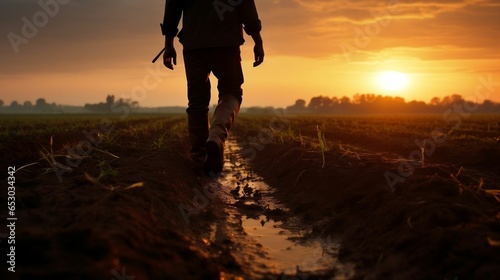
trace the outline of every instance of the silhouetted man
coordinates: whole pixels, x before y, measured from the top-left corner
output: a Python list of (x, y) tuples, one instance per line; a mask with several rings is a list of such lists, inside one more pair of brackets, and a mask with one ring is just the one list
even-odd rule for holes
[[(176, 53), (173, 41), (177, 35), (183, 46), (183, 50), (188, 88), (188, 128), (191, 145), (191, 156), (195, 163), (202, 164), (205, 173), (213, 177), (218, 177), (222, 171), (224, 160), (224, 144), (235, 117), (239, 110), (242, 100), (242, 85), (244, 81), (241, 65), (240, 46), (244, 43), (243, 30), (252, 37), (255, 43), (254, 51), (255, 57), (254, 67), (260, 65), (264, 59), (263, 42), (260, 34), (261, 26), (254, 0), (167, 0), (162, 30), (165, 40), (164, 66), (173, 70), (172, 62), (176, 66)], [(210, 127), (208, 117), (211, 89), (209, 77), (211, 72), (218, 80), (218, 103)], [(178, 25), (182, 14), (182, 29), (178, 34)]]

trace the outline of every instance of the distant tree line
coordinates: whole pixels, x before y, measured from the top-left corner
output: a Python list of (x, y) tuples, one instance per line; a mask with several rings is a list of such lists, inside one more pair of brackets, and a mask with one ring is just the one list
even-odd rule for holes
[(368, 93), (369, 94), (355, 94), (352, 98), (344, 97), (339, 98), (335, 97), (320, 96), (312, 97), (308, 105), (304, 99), (298, 99), (295, 104), (287, 107), (287, 112), (292, 113), (349, 114), (390, 114), (394, 113), (399, 114), (419, 114), (442, 113), (451, 107), (468, 105), (468, 108), (475, 108), (474, 113), (500, 113), (500, 103), (495, 103), (490, 100), (485, 100), (479, 104), (469, 101), (464, 100), (461, 95), (455, 94), (441, 98), (437, 97), (432, 98), (429, 103), (418, 101), (414, 101), (406, 102), (404, 98), (399, 97), (385, 96)]
[(43, 97), (36, 100), (35, 105), (30, 101), (25, 101), (23, 104), (13, 100), (7, 107), (2, 99), (0, 101), (0, 113), (27, 113), (25, 114), (34, 113), (50, 114), (71, 113), (95, 113), (110, 114), (122, 112), (126, 109), (129, 113), (133, 109), (137, 109), (139, 106), (138, 102), (127, 99), (121, 99), (115, 100), (115, 95), (108, 95), (106, 98), (106, 102), (102, 102), (95, 104), (86, 104), (83, 106), (77, 106), (59, 105), (55, 103), (48, 103)]
[[(455, 94), (441, 98), (437, 97), (432, 98), (428, 103), (420, 101), (414, 101), (406, 102), (404, 98), (399, 97), (385, 96), (368, 93), (369, 94), (357, 94), (350, 98), (345, 96), (340, 98), (336, 97), (320, 96), (312, 97), (308, 104), (304, 99), (297, 99), (295, 104), (285, 108), (288, 113), (348, 114), (421, 114), (442, 113), (451, 108), (458, 106), (468, 105), (468, 108), (474, 108), (474, 113), (500, 113), (500, 103), (496, 103), (490, 100), (485, 100), (479, 104), (464, 100), (461, 95)], [(138, 113), (184, 112), (185, 107), (174, 107), (140, 108), (138, 102), (128, 99), (116, 99), (114, 95), (108, 95), (105, 101), (94, 104), (86, 104), (83, 106), (75, 106), (59, 105), (55, 103), (49, 103), (43, 98), (38, 98), (34, 104), (27, 100), (23, 104), (13, 101), (8, 106), (0, 99), (0, 113), (88, 113), (117, 114), (126, 112)], [(251, 107), (243, 109), (248, 113), (263, 114), (270, 114), (274, 111), (274, 107)]]
[(121, 98), (117, 100), (114, 95), (108, 95), (106, 98), (106, 103), (102, 102), (95, 104), (85, 104), (84, 107), (87, 111), (97, 113), (102, 113), (111, 114), (121, 112), (125, 108), (130, 111), (130, 110), (135, 109), (139, 107), (139, 103), (137, 101), (133, 101), (129, 99), (125, 99)]
[(25, 101), (24, 103), (20, 103), (16, 101), (11, 101), (10, 105), (6, 106), (3, 100), (0, 100), (0, 112), (13, 113), (25, 113), (36, 112), (43, 113), (60, 112), (62, 106), (55, 103), (49, 103), (43, 98), (38, 98), (34, 104), (30, 101)]

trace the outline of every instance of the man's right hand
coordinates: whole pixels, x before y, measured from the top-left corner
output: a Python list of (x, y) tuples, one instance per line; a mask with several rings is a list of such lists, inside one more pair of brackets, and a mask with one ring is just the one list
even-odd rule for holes
[(254, 49), (254, 54), (255, 60), (253, 64), (253, 67), (256, 67), (260, 65), (264, 60), (264, 52), (263, 45), (261, 44), (255, 44)]
[(163, 61), (165, 66), (170, 69), (173, 70), (173, 65), (176, 65), (177, 61), (177, 56), (176, 51), (173, 45), (173, 37), (172, 39), (168, 39), (167, 37), (165, 44), (165, 51), (163, 57)]
[(255, 45), (254, 48), (254, 54), (255, 60), (253, 64), (253, 67), (256, 67), (260, 65), (264, 60), (264, 56), (263, 41), (261, 37), (260, 32), (258, 32), (252, 35)]

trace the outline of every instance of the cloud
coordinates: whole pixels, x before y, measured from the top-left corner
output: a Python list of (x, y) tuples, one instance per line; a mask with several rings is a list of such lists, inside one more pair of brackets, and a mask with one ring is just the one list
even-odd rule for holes
[[(127, 0), (111, 0), (107, 1), (93, 0), (66, 0), (70, 3), (59, 5), (58, 12), (48, 17), (45, 25), (39, 25), (33, 15), (44, 11), (37, 1), (2, 0), (1, 6), (0, 23), (1, 44), (0, 49), (0, 58), (6, 67), (2, 67), (0, 71), (4, 73), (33, 72), (43, 71), (64, 72), (83, 71), (121, 66), (132, 63), (142, 61), (147, 62), (161, 47), (163, 38), (160, 31), (159, 24), (163, 18), (164, 1), (160, 0), (147, 1)], [(16, 54), (8, 35), (10, 33), (25, 38), (28, 42), (18, 44), (19, 53)], [(22, 30), (28, 20), (36, 29), (35, 35), (26, 37)], [(42, 0), (43, 3), (55, 3), (55, 0)]]
[[(263, 26), (263, 34), (266, 51), (270, 56), (285, 56), (324, 59), (344, 59), (345, 55), (342, 46), (352, 46), (355, 51), (354, 60), (390, 56), (392, 51), (395, 55), (427, 60), (464, 59), (497, 59), (500, 45), (500, 32), (499, 26), (500, 2), (492, 0), (433, 0), (429, 1), (389, 0), (385, 1), (373, 0), (350, 1), (344, 0), (256, 0)], [(19, 54), (15, 54), (7, 36), (10, 32), (21, 34), (23, 24), (22, 17), (32, 20), (35, 13), (41, 10), (38, 0), (2, 0), (0, 4), (0, 59), (2, 63), (0, 73), (7, 74), (41, 72), (76, 72), (129, 67), (144, 67), (161, 48), (163, 39), (159, 30), (159, 23), (163, 17), (164, 0), (139, 1), (135, 0), (67, 0), (68, 4), (61, 5), (59, 12), (48, 21), (27, 44), (19, 45)], [(251, 39), (247, 38), (247, 44), (251, 44)], [(46, 3), (54, 0), (41, 0)]]
[[(402, 1), (385, 1), (367, 0), (363, 1), (301, 0), (287, 1), (286, 15), (277, 13), (273, 17), (265, 18), (264, 26), (277, 24), (283, 20), (290, 23), (284, 27), (287, 31), (280, 33), (275, 29), (270, 39), (275, 54), (315, 57), (343, 56), (343, 46), (348, 45), (363, 53), (377, 53), (382, 51), (400, 47), (413, 48), (422, 48), (421, 51), (408, 53), (422, 59), (442, 60), (447, 59), (475, 59), (498, 58), (497, 50), (500, 45), (500, 31), (497, 27), (499, 23), (500, 5), (497, 1), (478, 0)], [(284, 0), (271, 6), (282, 6)], [(359, 43), (365, 40), (369, 43)]]

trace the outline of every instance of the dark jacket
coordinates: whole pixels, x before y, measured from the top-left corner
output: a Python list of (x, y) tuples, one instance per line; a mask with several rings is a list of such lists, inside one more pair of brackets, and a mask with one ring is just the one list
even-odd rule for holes
[[(205, 48), (237, 46), (244, 44), (243, 33), (243, 28), (248, 35), (252, 35), (261, 31), (261, 23), (259, 19), (254, 0), (167, 0), (166, 2), (162, 33), (166, 36), (173, 37), (177, 35), (186, 50)], [(183, 29), (178, 33), (178, 25), (182, 14), (183, 19), (182, 23)]]

